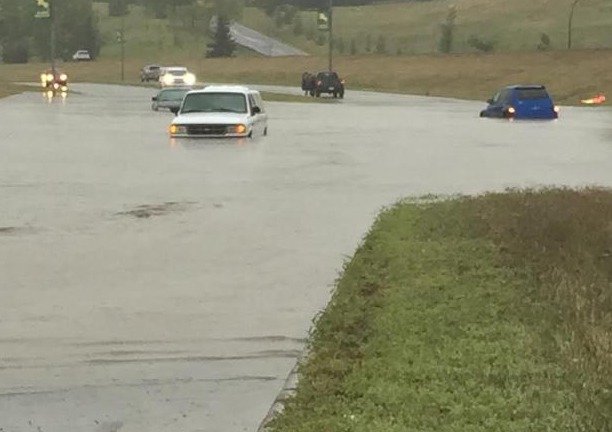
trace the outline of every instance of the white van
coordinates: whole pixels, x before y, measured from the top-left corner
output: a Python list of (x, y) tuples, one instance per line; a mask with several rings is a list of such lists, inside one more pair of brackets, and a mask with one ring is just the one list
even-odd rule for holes
[(176, 116), (169, 127), (170, 137), (209, 137), (213, 138), (228, 137), (251, 137), (268, 134), (267, 118), (260, 92), (241, 86), (217, 86), (213, 85), (200, 90), (189, 91), (186, 95)]

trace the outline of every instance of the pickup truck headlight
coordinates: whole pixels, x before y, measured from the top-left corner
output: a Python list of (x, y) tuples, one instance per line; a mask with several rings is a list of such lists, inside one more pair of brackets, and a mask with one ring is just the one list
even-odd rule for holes
[(187, 85), (194, 85), (196, 81), (196, 79), (195, 75), (191, 73), (187, 73), (184, 77), (184, 80)]
[(173, 83), (174, 81), (173, 75), (167, 74), (162, 77), (163, 84), (169, 85)]
[(247, 130), (247, 127), (243, 124), (238, 124), (236, 125), (231, 125), (227, 127), (227, 133), (230, 134), (245, 134)]
[(169, 126), (169, 131), (171, 135), (182, 135), (187, 133), (187, 127), (183, 125), (177, 125), (173, 124)]
[(60, 80), (62, 81), (66, 81), (68, 78), (68, 76), (64, 73), (63, 72), (60, 76)]

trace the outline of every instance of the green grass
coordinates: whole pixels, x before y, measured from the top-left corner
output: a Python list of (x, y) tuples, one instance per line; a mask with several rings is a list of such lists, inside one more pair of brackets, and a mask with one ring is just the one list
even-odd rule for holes
[(27, 92), (39, 91), (39, 87), (35, 87), (24, 85), (22, 85), (0, 79), (0, 98), (2, 98), (13, 95), (22, 93)]
[[(440, 35), (440, 24), (445, 18), (452, 4), (458, 9), (453, 49), (456, 53), (475, 51), (467, 42), (471, 35), (493, 42), (497, 52), (535, 50), (542, 33), (550, 35), (553, 49), (564, 49), (567, 39), (567, 18), (570, 0), (515, 0), (508, 2), (497, 0), (438, 0), (423, 2), (392, 3), (369, 6), (335, 8), (335, 36), (342, 39), (347, 55), (351, 40), (355, 41), (359, 55), (366, 53), (366, 42), (369, 37), (371, 53), (375, 51), (377, 39), (381, 36), (385, 38), (387, 53), (394, 55), (400, 50), (402, 54), (419, 54), (436, 52)], [(120, 54), (120, 47), (116, 40), (116, 33), (124, 23), (126, 34), (126, 55), (147, 62), (177, 62), (186, 58), (196, 59), (202, 57), (210, 40), (205, 19), (192, 21), (189, 12), (179, 6), (177, 14), (166, 19), (157, 19), (147, 16), (143, 7), (134, 5), (130, 6), (130, 14), (124, 18), (108, 17), (108, 4), (95, 2), (94, 8), (99, 18), (100, 31), (104, 44), (101, 57), (117, 58)], [(585, 0), (576, 7), (574, 31), (574, 48), (612, 48), (612, 34), (608, 31), (612, 23), (612, 4), (606, 0)], [(317, 55), (326, 54), (327, 46), (317, 46), (316, 17), (314, 11), (299, 12), (306, 32), (294, 35), (292, 25), (277, 28), (272, 19), (266, 16), (262, 10), (252, 7), (246, 7), (241, 20), (246, 25)], [(237, 50), (239, 56), (254, 56), (251, 51), (241, 48)]]
[(612, 191), (593, 190), (582, 191), (552, 190), (537, 192), (515, 192), (423, 204), (402, 203), (383, 213), (346, 267), (328, 308), (318, 319), (310, 341), (310, 356), (300, 368), (300, 381), (296, 397), (289, 401), (284, 413), (271, 424), (272, 431), (370, 431), (573, 431), (612, 431), (612, 263)]
[[(359, 54), (366, 51), (366, 40), (369, 35), (373, 52), (379, 35), (386, 38), (387, 52), (397, 54), (398, 47), (403, 53), (413, 54), (436, 52), (440, 35), (440, 23), (444, 22), (450, 6), (456, 6), (457, 14), (454, 51), (459, 52), (475, 51), (466, 43), (472, 35), (494, 42), (496, 51), (535, 50), (543, 32), (550, 36), (553, 48), (559, 49), (566, 47), (569, 0), (514, 0), (510, 1), (494, 0), (440, 0), (434, 1), (379, 4), (373, 6), (343, 7), (335, 8), (334, 19), (335, 35), (343, 39), (347, 54), (350, 40), (355, 39)], [(612, 25), (612, 4), (606, 0), (590, 0), (579, 3), (575, 13), (574, 48), (595, 48), (612, 47), (612, 35), (609, 30)], [(272, 20), (259, 9), (247, 8), (242, 21), (247, 25), (300, 47), (308, 52), (323, 54), (327, 48), (319, 46), (305, 35), (295, 36), (291, 25), (278, 29)], [(311, 28), (310, 32), (317, 37), (315, 12), (301, 12), (304, 28)]]
[(143, 6), (130, 5), (130, 13), (125, 17), (109, 17), (108, 12), (108, 4), (95, 2), (93, 7), (99, 19), (99, 27), (103, 43), (101, 57), (115, 58), (120, 56), (121, 48), (116, 38), (117, 31), (123, 27), (125, 31), (125, 52), (127, 57), (140, 59), (145, 62), (151, 63), (165, 61), (169, 62), (181, 60), (185, 58), (202, 57), (206, 50), (206, 45), (209, 41), (209, 36), (204, 23), (196, 22), (193, 28), (188, 16), (182, 19), (178, 18), (157, 19), (146, 14)]
[[(473, 54), (401, 56), (380, 56), (366, 55), (337, 58), (335, 67), (347, 81), (347, 98), (351, 99), (351, 90), (361, 89), (422, 95), (451, 97), (484, 101), (502, 86), (519, 83), (540, 83), (545, 84), (559, 105), (577, 105), (582, 98), (590, 97), (597, 92), (612, 95), (612, 78), (608, 72), (609, 66), (612, 61), (612, 50), (573, 50), (569, 51)], [(183, 64), (196, 73), (199, 80), (204, 83), (216, 83), (277, 84), (298, 87), (303, 70), (315, 71), (326, 68), (326, 58), (311, 56), (297, 59), (292, 57), (269, 58), (259, 57), (237, 57), (226, 59), (206, 59), (190, 57), (175, 58), (171, 63)], [(60, 64), (60, 68), (68, 74), (72, 82), (120, 83), (121, 64), (118, 58), (101, 58), (93, 62)], [(21, 65), (0, 64), (0, 80), (19, 82), (38, 81), (40, 72), (49, 66), (45, 64), (32, 63)], [(125, 59), (125, 84), (140, 85), (139, 72), (145, 61), (137, 57)]]

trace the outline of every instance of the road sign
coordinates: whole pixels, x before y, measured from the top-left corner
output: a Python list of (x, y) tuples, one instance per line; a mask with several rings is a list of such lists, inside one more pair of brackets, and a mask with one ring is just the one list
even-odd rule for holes
[(37, 9), (35, 14), (35, 18), (43, 19), (46, 18), (50, 18), (51, 14), (50, 9), (50, 5), (49, 0), (36, 0), (37, 2)]
[(322, 31), (329, 31), (330, 27), (329, 22), (329, 11), (327, 10), (320, 10), (318, 11), (317, 20), (317, 28)]

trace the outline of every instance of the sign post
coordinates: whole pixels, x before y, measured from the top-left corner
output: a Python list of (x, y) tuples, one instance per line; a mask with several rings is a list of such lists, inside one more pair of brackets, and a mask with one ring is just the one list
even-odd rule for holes
[(125, 79), (125, 34), (124, 21), (122, 18), (122, 24), (121, 28), (118, 32), (117, 30), (116, 38), (117, 36), (117, 41), (120, 45), (121, 49), (121, 81), (123, 82)]
[(320, 31), (324, 31), (328, 32), (329, 51), (329, 55), (328, 64), (329, 71), (333, 71), (333, 49), (334, 45), (333, 36), (333, 0), (329, 0), (328, 6), (326, 9), (322, 9), (318, 10), (317, 19), (317, 27)]
[(56, 67), (55, 68), (56, 48), (56, 40), (55, 17), (55, 11), (52, 10), (52, 0), (36, 0), (37, 4), (37, 9), (35, 15), (35, 19), (50, 19), (50, 47), (51, 69), (53, 74), (55, 75)]

